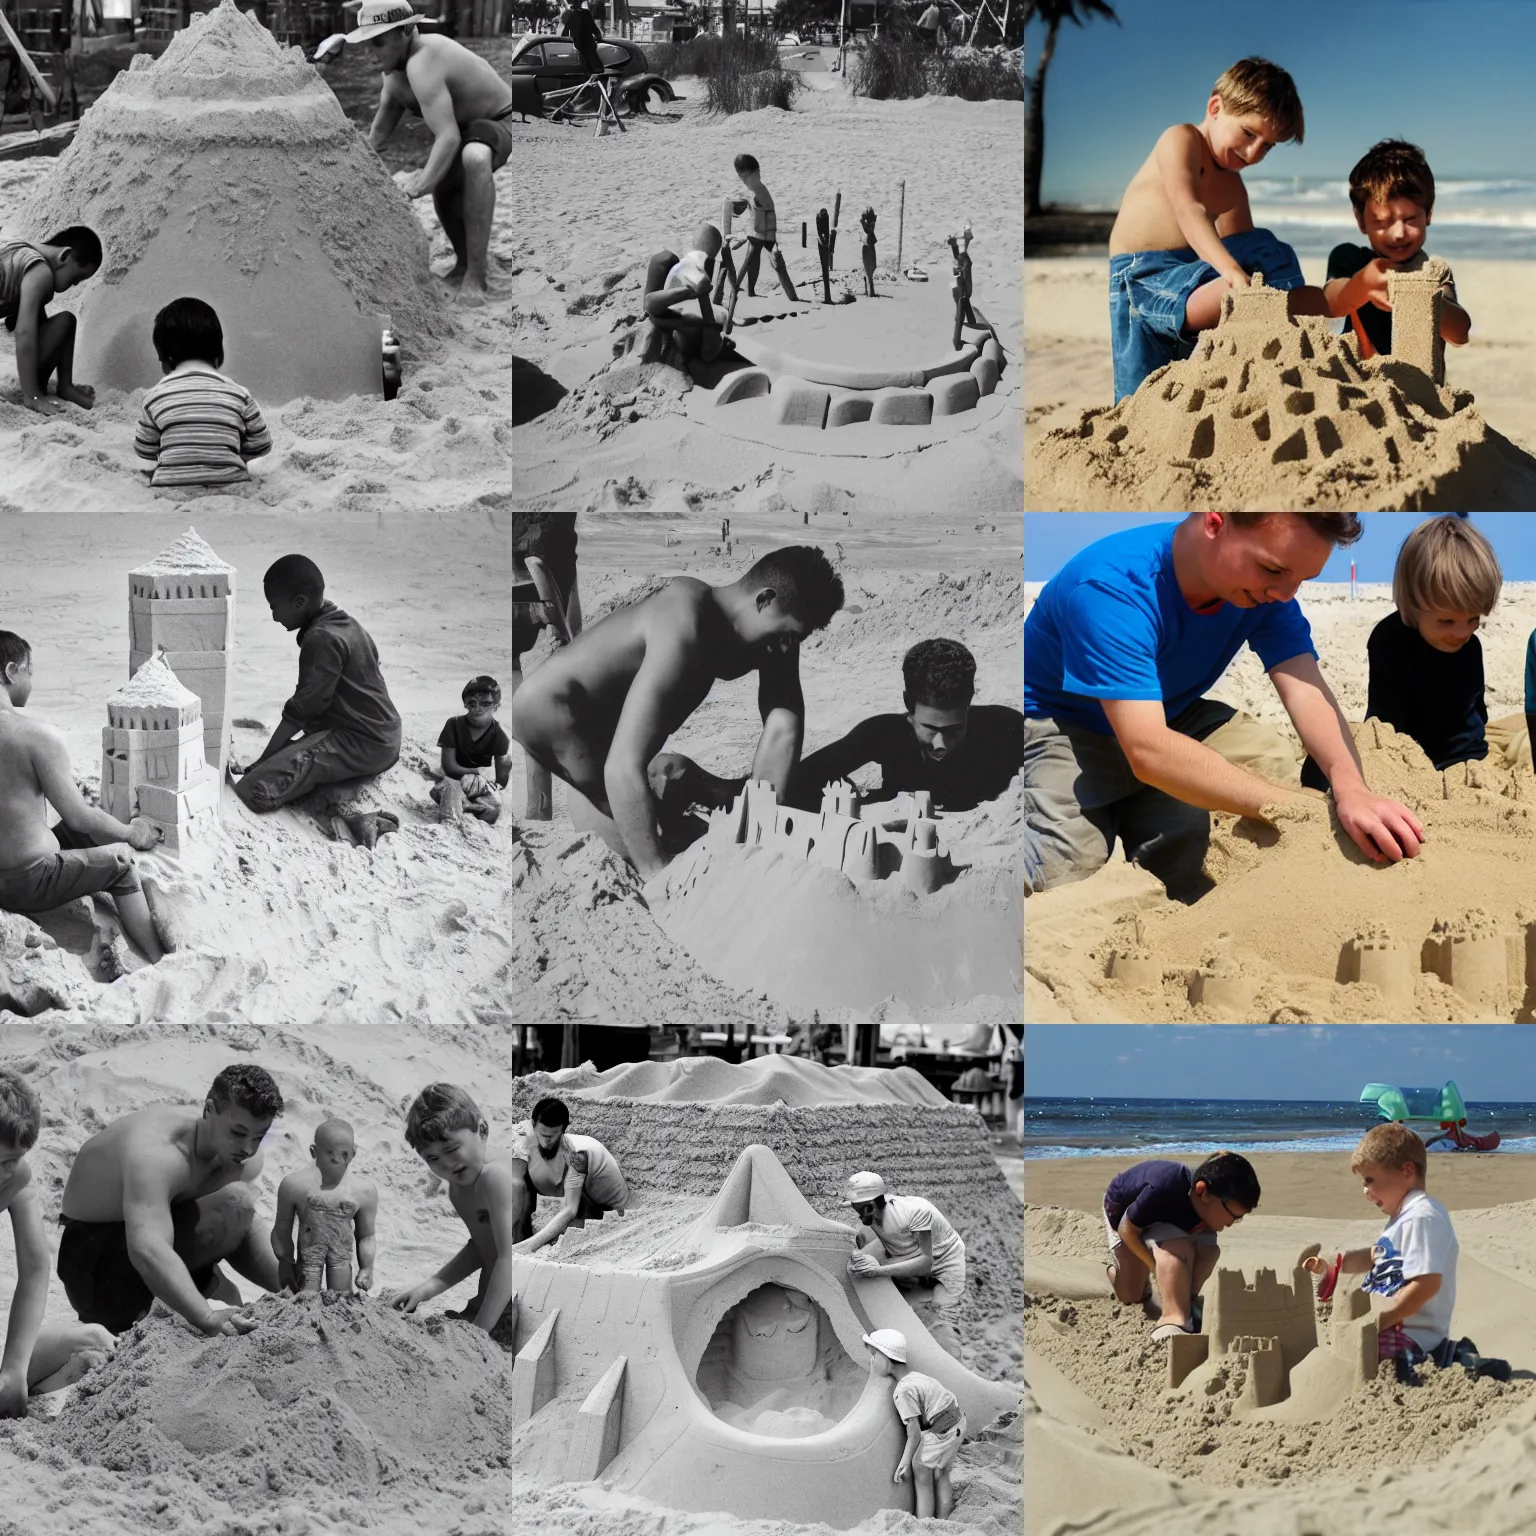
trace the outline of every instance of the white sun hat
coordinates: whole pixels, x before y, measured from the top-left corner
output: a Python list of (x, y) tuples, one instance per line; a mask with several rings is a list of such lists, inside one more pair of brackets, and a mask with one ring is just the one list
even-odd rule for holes
[(413, 25), (430, 27), (440, 25), (440, 20), (416, 12), (408, 0), (363, 0), (358, 9), (357, 28), (344, 35), (348, 42), (361, 42), (400, 26)]
[(891, 1359), (906, 1364), (908, 1356), (908, 1345), (906, 1337), (902, 1332), (894, 1329), (883, 1328), (860, 1336), (863, 1342)]
[(846, 1183), (843, 1203), (850, 1205), (871, 1202), (886, 1194), (886, 1186), (882, 1176), (870, 1171), (860, 1171), (852, 1175)]

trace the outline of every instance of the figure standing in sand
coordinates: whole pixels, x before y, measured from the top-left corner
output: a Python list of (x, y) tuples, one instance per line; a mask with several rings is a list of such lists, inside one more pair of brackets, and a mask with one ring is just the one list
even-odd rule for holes
[[(354, 1281), (354, 1252), (357, 1264), (355, 1281), (358, 1291), (371, 1289), (376, 1248), (377, 1189), (373, 1183), (354, 1174), (351, 1167), (356, 1151), (354, 1132), (349, 1122), (332, 1118), (319, 1125), (309, 1150), (313, 1165), (288, 1174), (279, 1184), (277, 1216), (271, 1238), (283, 1287), (295, 1291), (314, 1290), (351, 1291)], [(297, 1255), (294, 1248), (293, 1228), (298, 1221)]]
[(869, 1353), (871, 1377), (893, 1381), (893, 1405), (906, 1433), (906, 1442), (892, 1480), (900, 1484), (910, 1474), (914, 1486), (916, 1519), (948, 1520), (953, 1510), (954, 1498), (950, 1474), (968, 1425), (956, 1396), (933, 1377), (911, 1370), (907, 1363), (908, 1340), (898, 1329), (878, 1329), (861, 1337)]
[(513, 141), (508, 123), (513, 111), (513, 89), (484, 58), (445, 37), (421, 34), (420, 27), (437, 23), (416, 12), (406, 0), (362, 0), (356, 29), (346, 35), (349, 42), (367, 42), (383, 74), (380, 102), (367, 139), (376, 151), (387, 141), (407, 111), (420, 115), (435, 138), (425, 167), (402, 186), (411, 199), (432, 193), (436, 211), (455, 252), (455, 264), (445, 277), (459, 288), (458, 303), (476, 308), (488, 301), (487, 260), (495, 203), (494, 173), (509, 159)]

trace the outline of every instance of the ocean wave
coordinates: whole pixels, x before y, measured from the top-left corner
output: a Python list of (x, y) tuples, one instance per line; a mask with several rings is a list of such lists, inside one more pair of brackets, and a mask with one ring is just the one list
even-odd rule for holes
[[(1112, 1146), (1088, 1147), (1064, 1144), (1024, 1146), (1022, 1156), (1025, 1161), (1052, 1158), (1118, 1158), (1136, 1161), (1170, 1157), (1203, 1157), (1218, 1149), (1247, 1153), (1299, 1152), (1351, 1152), (1359, 1142), (1359, 1135), (1317, 1137), (1301, 1139), (1247, 1140), (1225, 1138), (1218, 1131), (1211, 1138), (1197, 1141), (1180, 1140)], [(1536, 1153), (1536, 1137), (1517, 1137), (1502, 1141), (1500, 1151), (1512, 1153)]]

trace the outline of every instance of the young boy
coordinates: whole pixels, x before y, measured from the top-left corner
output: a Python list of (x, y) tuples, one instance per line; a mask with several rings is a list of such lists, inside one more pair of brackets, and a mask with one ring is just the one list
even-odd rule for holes
[[(1483, 653), (1475, 631), (1499, 600), (1502, 571), (1490, 543), (1462, 514), (1447, 514), (1420, 523), (1401, 544), (1394, 571), (1393, 594), (1397, 610), (1377, 623), (1368, 640), (1369, 674), (1367, 718), (1379, 718), (1416, 741), (1438, 770), (1489, 755)], [(1310, 756), (1302, 767), (1302, 784), (1325, 792), (1329, 785)]]
[[(1357, 225), (1368, 241), (1367, 247), (1343, 242), (1330, 252), (1324, 290), (1332, 315), (1348, 317), (1362, 358), (1392, 353), (1392, 328), (1388, 276), (1393, 270), (1412, 272), (1426, 264), (1422, 249), (1431, 219), (1435, 193), (1434, 176), (1421, 149), (1403, 140), (1382, 140), (1370, 148), (1349, 173), (1349, 194)], [(1467, 344), (1471, 316), (1457, 301), (1455, 286), (1448, 269), (1441, 287), (1444, 298), (1439, 329), (1443, 339), (1454, 346)]]
[(900, 1484), (911, 1471), (916, 1495), (916, 1519), (949, 1519), (954, 1503), (950, 1474), (968, 1423), (955, 1396), (936, 1379), (907, 1368), (908, 1343), (904, 1334), (894, 1329), (878, 1329), (861, 1337), (869, 1352), (871, 1376), (894, 1381), (893, 1404), (906, 1429), (906, 1443), (892, 1479)]
[(1248, 285), (1251, 272), (1262, 272), (1267, 287), (1288, 290), (1290, 314), (1327, 315), (1328, 301), (1320, 289), (1306, 286), (1294, 251), (1267, 230), (1254, 228), (1241, 172), (1258, 163), (1277, 142), (1303, 142), (1304, 115), (1294, 83), (1286, 71), (1261, 58), (1245, 58), (1229, 68), (1217, 79), (1200, 124), (1178, 124), (1165, 130), (1127, 188), (1110, 239), (1110, 301), (1116, 402), (1135, 391), (1145, 378), (1163, 365), (1191, 355), (1198, 333), (1218, 325), (1227, 292)]
[[(356, 1286), (361, 1292), (371, 1289), (376, 1248), (375, 1230), (378, 1200), (376, 1185), (350, 1171), (356, 1151), (353, 1127), (341, 1119), (329, 1119), (319, 1126), (309, 1150), (313, 1165), (287, 1175), (279, 1185), (277, 1215), (271, 1238), (283, 1286), (293, 1291), (326, 1289), (345, 1292), (352, 1289), (354, 1246), (357, 1261)], [(296, 1258), (292, 1234), (296, 1218), (299, 1224)]]
[[(87, 805), (73, 779), (64, 739), (54, 727), (21, 716), (34, 684), (31, 647), (21, 636), (0, 629), (0, 909), (27, 915), (56, 909), (80, 897), (103, 892), (112, 896), (125, 937), (153, 964), (163, 958), (164, 950), (132, 853), (152, 849), (160, 840), (160, 830), (142, 816), (125, 825), (103, 810)], [(51, 803), (62, 819), (54, 828), (47, 824), (47, 807)]]
[(9, 1211), (16, 1251), (17, 1281), (11, 1302), (3, 1355), (0, 1359), (0, 1418), (25, 1416), (28, 1394), (60, 1390), (115, 1351), (116, 1341), (106, 1328), (93, 1324), (42, 1324), (50, 1276), (50, 1257), (44, 1233), (42, 1204), (24, 1155), (36, 1144), (42, 1116), (36, 1095), (18, 1073), (0, 1067), (0, 1211)]
[[(650, 259), (645, 282), (643, 303), (645, 312), (656, 326), (674, 333), (685, 358), (698, 357), (707, 362), (717, 359), (723, 350), (725, 311), (710, 304), (714, 262), (723, 246), (721, 232), (712, 224), (701, 224), (695, 232), (692, 247), (680, 257), (669, 250), (657, 251)], [(679, 311), (696, 298), (698, 311), (697, 315)]]
[(264, 574), (264, 592), (273, 620), (297, 635), (300, 653), (297, 685), (267, 746), (237, 781), (234, 792), (253, 812), (272, 811), (317, 788), (383, 774), (399, 760), (402, 724), (383, 681), (376, 645), (361, 625), (325, 597), (323, 574), (312, 560), (293, 553), (274, 562)]
[[(531, 1253), (556, 1241), (569, 1226), (583, 1227), (588, 1219), (601, 1220), (607, 1211), (624, 1212), (630, 1196), (619, 1164), (610, 1151), (596, 1138), (569, 1132), (569, 1108), (558, 1098), (547, 1097), (536, 1102), (531, 1115), (531, 1135), (527, 1138), (521, 1159), (514, 1157), (514, 1172), (521, 1161), (525, 1201), (518, 1214), (516, 1251)], [(535, 1234), (531, 1225), (536, 1199), (539, 1194), (562, 1197), (561, 1210)]]
[(1426, 1193), (1427, 1155), (1424, 1143), (1412, 1130), (1396, 1122), (1374, 1125), (1357, 1144), (1350, 1167), (1361, 1178), (1365, 1197), (1386, 1215), (1387, 1226), (1374, 1245), (1340, 1254), (1332, 1265), (1318, 1256), (1302, 1261), (1311, 1274), (1366, 1273), (1361, 1289), (1387, 1299), (1377, 1310), (1379, 1360), (1400, 1359), (1409, 1367), (1419, 1365), (1446, 1342), (1454, 1306), (1459, 1245), (1446, 1209)]
[(151, 338), (165, 379), (146, 392), (135, 434), (135, 452), (154, 466), (150, 482), (154, 487), (233, 484), (250, 479), (247, 461), (271, 451), (272, 439), (255, 400), (245, 388), (219, 372), (224, 358), (222, 330), (217, 314), (207, 303), (195, 298), (179, 298), (158, 311)]
[[(495, 679), (483, 674), (472, 679), (462, 691), (465, 714), (448, 718), (438, 738), (443, 779), (431, 789), (431, 798), (439, 805), (442, 820), (459, 821), (467, 813), (494, 825), (502, 809), (497, 790), (505, 790), (510, 776), (510, 739), (494, 717), (501, 700), (501, 690)], [(494, 765), (495, 789), (485, 775)]]
[(761, 180), (759, 163), (751, 154), (743, 153), (735, 156), (734, 167), (739, 178), (751, 194), (750, 199), (738, 199), (733, 202), (733, 213), (740, 214), (751, 208), (753, 220), (752, 232), (745, 236), (749, 249), (741, 274), (741, 280), (749, 296), (755, 296), (755, 286), (764, 250), (772, 251), (776, 274), (790, 302), (797, 302), (797, 294), (787, 272), (782, 252), (777, 246), (776, 209), (771, 195)]
[[(94, 406), (96, 392), (89, 386), (75, 383), (72, 376), (77, 318), (70, 312), (47, 316), (46, 305), (53, 296), (95, 276), (102, 262), (102, 248), (97, 234), (81, 225), (59, 231), (46, 242), (9, 241), (0, 244), (0, 316), (8, 331), (14, 331), (18, 381), (24, 406), (40, 414), (55, 414), (62, 408), (58, 401), (68, 401), (88, 410)], [(48, 380), (56, 375), (56, 400), (48, 397)]]
[(452, 1313), (510, 1344), (507, 1327), (496, 1333), (513, 1293), (512, 1264), (514, 1212), (520, 1189), (509, 1153), (491, 1159), (487, 1152), (488, 1126), (474, 1101), (463, 1089), (448, 1083), (434, 1083), (421, 1091), (408, 1109), (405, 1131), (407, 1141), (435, 1175), (447, 1182), (452, 1206), (469, 1232), (469, 1241), (434, 1275), (393, 1298), (392, 1305), (407, 1313), (479, 1271), (480, 1279), (475, 1301), (461, 1312)]
[(1135, 1164), (1111, 1180), (1104, 1195), (1104, 1218), (1112, 1261), (1105, 1269), (1116, 1298), (1125, 1306), (1150, 1302), (1151, 1277), (1155, 1272), (1161, 1301), (1160, 1321), (1150, 1337), (1158, 1341), (1198, 1330), (1194, 1314), (1196, 1302), (1220, 1255), (1219, 1234), (1251, 1212), (1258, 1204), (1261, 1189), (1252, 1165), (1238, 1153), (1222, 1151), (1212, 1154), (1193, 1171), (1177, 1161), (1154, 1159)]

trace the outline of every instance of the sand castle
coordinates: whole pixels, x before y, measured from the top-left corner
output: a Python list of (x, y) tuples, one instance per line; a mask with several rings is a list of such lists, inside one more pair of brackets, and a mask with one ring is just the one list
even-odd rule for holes
[(1353, 335), (1335, 335), (1326, 320), (1289, 317), (1284, 292), (1266, 287), (1261, 277), (1226, 296), (1220, 325), (1201, 337), (1191, 357), (1152, 372), (1135, 393), (1112, 408), (1085, 411), (1075, 425), (1048, 433), (1032, 456), (1028, 474), (1029, 505), (1038, 509), (1093, 510), (1289, 509), (1420, 510), (1522, 507), (1536, 499), (1536, 460), (1486, 425), (1468, 392), (1444, 388), (1444, 348), (1438, 334), (1440, 268), (1428, 264), (1418, 273), (1393, 274), (1394, 355), (1361, 361)]
[(1315, 1243), (1299, 1256), (1288, 1283), (1282, 1284), (1274, 1270), (1260, 1268), (1251, 1283), (1240, 1269), (1217, 1268), (1207, 1293), (1203, 1333), (1180, 1335), (1170, 1340), (1167, 1386), (1187, 1392), (1205, 1390), (1216, 1374), (1240, 1363), (1245, 1374), (1236, 1412), (1243, 1413), (1288, 1402), (1292, 1417), (1327, 1417), (1355, 1388), (1375, 1378), (1377, 1363), (1377, 1328), (1366, 1294), (1356, 1286), (1343, 1287), (1335, 1294), (1328, 1334), (1318, 1339), (1312, 1278), (1301, 1263), (1320, 1252)]
[(21, 233), (39, 240), (68, 225), (85, 224), (99, 233), (105, 254), (102, 272), (79, 291), (76, 363), (77, 376), (124, 392), (146, 387), (161, 376), (150, 338), (154, 314), (174, 297), (195, 296), (211, 304), (222, 322), (226, 370), (268, 407), (303, 395), (336, 400), (354, 394), (383, 395), (381, 331), (388, 326), (416, 349), (449, 324), (429, 269), (427, 239), (405, 197), (299, 48), (282, 49), (264, 27), (225, 0), (175, 35), (160, 60), (141, 53), (86, 112), (73, 142), (19, 216)]
[(211, 835), (216, 825), (220, 775), (207, 761), (199, 696), (179, 682), (162, 652), (157, 652), (107, 702), (109, 725), (104, 728), (100, 799), (105, 810), (125, 822), (142, 815), (162, 830), (164, 848), (173, 854)]
[(206, 760), (222, 778), (229, 757), (226, 712), (230, 663), (234, 637), (235, 572), (190, 528), (152, 560), (129, 573), (130, 642), (129, 669), (131, 677), (158, 652), (164, 652), (167, 665), (200, 699)]

